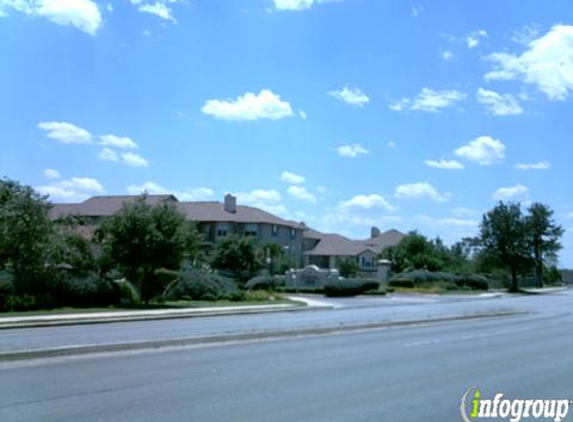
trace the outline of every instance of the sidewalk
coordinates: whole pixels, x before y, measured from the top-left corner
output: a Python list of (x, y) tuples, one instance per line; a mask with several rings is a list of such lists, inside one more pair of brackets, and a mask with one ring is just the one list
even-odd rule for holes
[[(215, 307), (168, 309), (143, 310), (107, 312), (77, 313), (8, 317), (0, 317), (0, 329), (26, 328), (105, 323), (169, 319), (214, 316), (250, 314), (308, 309), (306, 307), (296, 304), (284, 304), (254, 305)], [(308, 303), (308, 308), (329, 307), (323, 303), (316, 303), (299, 298), (288, 298), (294, 301)]]

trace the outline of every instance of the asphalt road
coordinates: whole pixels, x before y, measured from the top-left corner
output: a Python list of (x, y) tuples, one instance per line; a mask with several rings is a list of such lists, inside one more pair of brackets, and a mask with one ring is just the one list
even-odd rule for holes
[[(573, 295), (569, 292), (564, 294), (513, 299), (512, 306), (529, 309), (530, 315), (449, 323), (283, 340), (80, 357), (0, 365), (0, 421), (172, 422), (195, 421), (461, 421), (459, 407), (462, 394), (472, 386), (480, 387), (485, 398), (500, 392), (511, 398), (573, 398)], [(573, 420), (572, 410), (567, 420)]]
[[(236, 316), (225, 316), (88, 325), (33, 328), (0, 331), (0, 352), (7, 352), (87, 345), (97, 345), (127, 342), (150, 341), (157, 341), (234, 333), (272, 332), (278, 330), (294, 330), (303, 328), (340, 326), (366, 324), (397, 320), (414, 320), (427, 318), (513, 310), (526, 298), (487, 298), (477, 299), (470, 297), (447, 296), (443, 297), (415, 297), (397, 296), (390, 298), (366, 298), (334, 299), (330, 300), (338, 309), (295, 312), (284, 312)], [(544, 296), (528, 302), (536, 304), (547, 301), (549, 296)]]

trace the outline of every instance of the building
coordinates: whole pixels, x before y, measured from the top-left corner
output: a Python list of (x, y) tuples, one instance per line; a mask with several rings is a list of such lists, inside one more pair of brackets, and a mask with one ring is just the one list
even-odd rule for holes
[[(360, 273), (376, 273), (378, 256), (384, 248), (398, 244), (405, 235), (394, 229), (382, 233), (376, 228), (372, 228), (370, 238), (363, 240), (353, 240), (337, 234), (322, 233), (307, 227), (302, 223), (286, 220), (258, 208), (237, 204), (237, 198), (227, 193), (223, 202), (209, 201), (183, 202), (172, 195), (147, 195), (146, 200), (151, 206), (167, 202), (175, 205), (185, 216), (187, 220), (197, 222), (199, 232), (203, 234), (205, 246), (210, 247), (220, 238), (233, 234), (252, 236), (258, 245), (273, 243), (282, 246), (285, 257), (292, 267), (300, 267), (304, 265), (316, 265), (321, 268), (330, 269), (338, 268), (339, 263), (344, 260), (354, 260), (358, 265)], [(118, 212), (125, 203), (133, 202), (138, 196), (95, 196), (81, 203), (67, 204), (54, 204), (50, 212), (50, 217), (55, 220), (65, 217), (75, 217), (80, 225), (80, 232), (88, 237), (92, 234), (97, 224)]]
[(352, 260), (358, 265), (359, 272), (365, 275), (377, 272), (377, 263), (379, 254), (384, 248), (397, 245), (403, 238), (405, 234), (393, 229), (382, 233), (378, 228), (374, 227), (371, 230), (371, 237), (365, 240), (352, 240), (346, 237), (336, 234), (321, 233), (315, 230), (309, 229), (304, 232), (304, 261), (306, 265), (316, 265), (321, 268), (327, 268), (332, 269), (337, 268), (341, 261)]
[[(148, 195), (146, 200), (151, 206), (167, 202), (172, 203), (186, 216), (187, 220), (196, 222), (199, 230), (203, 235), (206, 246), (213, 245), (217, 239), (233, 234), (252, 236), (258, 245), (272, 243), (280, 245), (284, 249), (285, 256), (292, 266), (298, 267), (303, 264), (303, 232), (306, 228), (303, 224), (283, 219), (258, 208), (241, 205), (237, 205), (236, 197), (229, 194), (222, 201), (187, 202), (179, 201), (174, 195)], [(98, 223), (112, 216), (120, 210), (123, 204), (133, 202), (138, 196), (95, 196), (81, 203), (69, 204), (54, 204), (50, 212), (50, 218), (55, 219), (67, 217), (74, 217), (79, 221), (81, 232), (89, 235)]]

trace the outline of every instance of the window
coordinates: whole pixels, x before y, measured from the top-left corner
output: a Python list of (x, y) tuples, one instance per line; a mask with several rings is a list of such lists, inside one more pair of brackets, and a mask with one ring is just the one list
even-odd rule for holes
[(227, 235), (227, 230), (223, 229), (218, 229), (217, 232), (217, 237), (223, 237)]
[(294, 228), (291, 228), (290, 231), (290, 239), (295, 239), (296, 235), (296, 232)]
[(278, 225), (272, 225), (272, 237), (278, 237)]
[(244, 235), (247, 236), (257, 236), (258, 232), (258, 226), (257, 224), (249, 223), (250, 224), (245, 224), (244, 229)]

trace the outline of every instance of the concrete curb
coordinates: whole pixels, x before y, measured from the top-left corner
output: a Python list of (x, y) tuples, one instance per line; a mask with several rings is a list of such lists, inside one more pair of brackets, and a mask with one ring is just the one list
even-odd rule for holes
[(185, 312), (158, 314), (140, 314), (135, 312), (132, 314), (123, 316), (121, 315), (99, 316), (90, 318), (88, 313), (82, 319), (70, 318), (49, 319), (45, 317), (32, 317), (28, 320), (19, 322), (2, 322), (0, 318), (0, 330), (13, 329), (51, 327), (77, 325), (83, 325), (104, 324), (126, 322), (179, 319), (217, 316), (240, 315), (256, 314), (280, 312), (287, 312), (306, 311), (324, 309), (329, 309), (326, 307), (317, 307), (292, 304), (284, 304), (280, 306), (271, 305), (264, 307), (243, 309), (240, 307), (229, 307), (228, 309), (216, 310), (211, 310), (207, 308), (203, 308), (192, 310)]
[(171, 347), (178, 347), (198, 345), (209, 345), (236, 342), (294, 338), (303, 336), (322, 335), (338, 333), (344, 333), (395, 327), (421, 325), (434, 323), (475, 320), (485, 318), (505, 317), (529, 314), (524, 311), (499, 311), (495, 312), (427, 318), (419, 320), (385, 321), (374, 323), (317, 327), (310, 327), (286, 330), (245, 333), (237, 333), (213, 335), (197, 337), (109, 344), (84, 345), (47, 349), (0, 352), (0, 362), (8, 362), (37, 359), (94, 354), (128, 351), (138, 351)]

